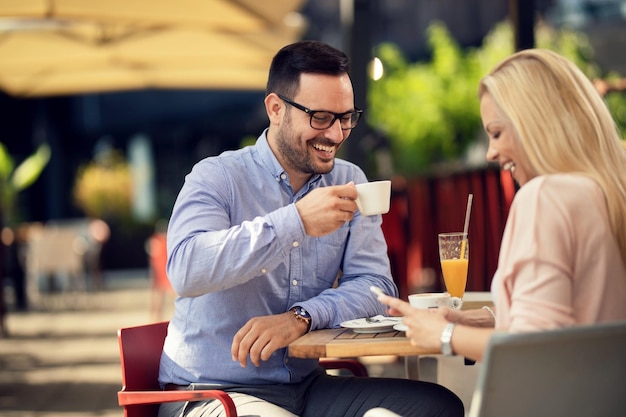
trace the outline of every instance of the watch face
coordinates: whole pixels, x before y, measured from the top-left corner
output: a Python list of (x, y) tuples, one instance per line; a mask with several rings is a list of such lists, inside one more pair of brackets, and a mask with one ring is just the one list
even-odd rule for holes
[(297, 314), (305, 318), (311, 318), (310, 314), (302, 307), (298, 306), (296, 310)]

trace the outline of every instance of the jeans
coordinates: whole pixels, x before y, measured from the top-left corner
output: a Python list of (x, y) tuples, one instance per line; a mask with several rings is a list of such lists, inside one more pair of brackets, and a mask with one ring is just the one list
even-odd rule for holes
[[(300, 383), (245, 386), (219, 386), (203, 384), (192, 384), (189, 389), (221, 389), (229, 393), (237, 406), (238, 416), (243, 417), (360, 417), (371, 408), (382, 407), (406, 417), (464, 417), (464, 407), (461, 400), (453, 393), (443, 386), (427, 382), (390, 378), (367, 378), (347, 376), (328, 376), (321, 367)], [(189, 403), (167, 403), (160, 406), (159, 417), (216, 417), (224, 415), (221, 405), (218, 401), (211, 400)]]

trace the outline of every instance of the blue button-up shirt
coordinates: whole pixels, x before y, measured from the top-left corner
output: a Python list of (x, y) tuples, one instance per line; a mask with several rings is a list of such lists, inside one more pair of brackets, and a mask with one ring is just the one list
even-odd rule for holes
[(299, 382), (317, 366), (317, 360), (289, 358), (286, 349), (280, 349), (258, 367), (249, 362), (245, 368), (232, 360), (230, 348), (235, 334), (251, 317), (283, 313), (296, 305), (303, 306), (312, 318), (311, 329), (332, 328), (347, 320), (384, 313), (385, 308), (368, 289), (372, 285), (380, 286), (388, 294), (398, 295), (391, 276), (386, 244), (381, 228), (382, 216), (362, 216), (357, 212), (353, 219), (331, 234), (321, 237), (307, 236), (295, 205), (298, 200), (317, 187), (368, 181), (361, 169), (347, 161), (336, 159), (334, 168), (329, 174), (315, 175), (295, 194), (288, 176), (270, 149), (264, 131), (255, 145), (202, 160), (188, 174), (174, 206), (168, 229), (168, 276), (178, 296), (162, 355), (159, 380), (163, 383), (263, 384)]

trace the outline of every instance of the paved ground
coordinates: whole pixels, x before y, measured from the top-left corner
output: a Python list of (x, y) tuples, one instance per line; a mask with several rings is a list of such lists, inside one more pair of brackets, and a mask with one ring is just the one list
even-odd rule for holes
[(92, 295), (86, 300), (80, 300), (78, 305), (69, 302), (71, 307), (56, 306), (47, 310), (8, 313), (7, 323), (10, 336), (0, 340), (0, 415), (7, 417), (63, 417), (78, 416), (119, 417), (123, 414), (117, 403), (116, 394), (122, 384), (116, 333), (119, 327), (145, 323), (152, 320), (149, 310), (150, 298), (147, 275), (139, 277), (135, 274), (126, 281), (116, 278), (108, 291)]
[[(117, 404), (116, 394), (121, 385), (121, 375), (116, 334), (118, 328), (155, 321), (149, 311), (150, 301), (149, 283), (146, 275), (119, 276), (106, 279), (107, 291), (94, 295), (71, 308), (57, 306), (44, 310), (9, 314), (7, 320), (10, 337), (0, 340), (0, 415), (6, 417), (122, 417), (122, 410)], [(402, 363), (393, 358), (376, 358), (367, 362), (370, 375), (402, 376), (404, 372)], [(168, 317), (171, 310), (168, 305), (163, 316)]]

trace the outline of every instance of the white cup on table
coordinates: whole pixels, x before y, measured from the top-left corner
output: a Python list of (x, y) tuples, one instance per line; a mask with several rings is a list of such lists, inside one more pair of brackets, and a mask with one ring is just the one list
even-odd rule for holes
[(453, 297), (448, 293), (418, 293), (409, 295), (408, 298), (410, 305), (415, 308), (422, 309), (430, 309), (445, 306), (457, 309), (461, 308), (462, 302), (461, 298)]

